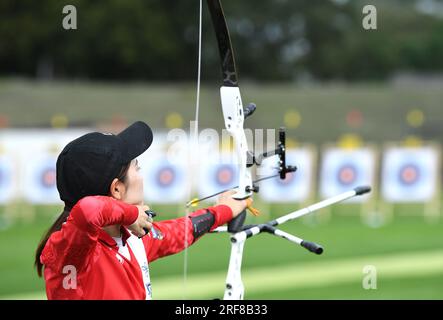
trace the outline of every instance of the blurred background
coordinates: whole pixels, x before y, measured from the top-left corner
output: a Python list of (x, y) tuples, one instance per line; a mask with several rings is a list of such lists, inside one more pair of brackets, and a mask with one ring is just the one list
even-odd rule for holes
[[(281, 239), (264, 234), (251, 239), (245, 246), (243, 269), (246, 299), (443, 299), (443, 226), (441, 218), (441, 144), (443, 130), (443, 0), (333, 1), (284, 0), (242, 1), (223, 0), (223, 5), (232, 39), (244, 103), (255, 102), (258, 109), (244, 126), (254, 129), (271, 129), (286, 126), (289, 163), (298, 166), (298, 171), (284, 182), (270, 181), (264, 183), (254, 202), (263, 215), (247, 218), (250, 223), (262, 222), (362, 184), (373, 186), (372, 195), (326, 209), (282, 226), (283, 230), (323, 245), (326, 252), (318, 257)], [(66, 143), (84, 133), (97, 130), (117, 133), (132, 122), (142, 120), (154, 128), (155, 144), (140, 159), (145, 181), (146, 201), (158, 214), (157, 221), (183, 216), (189, 196), (203, 196), (235, 184), (236, 168), (229, 163), (206, 163), (202, 152), (202, 163), (193, 167), (185, 162), (168, 162), (167, 151), (171, 144), (167, 138), (172, 129), (188, 130), (195, 113), (198, 52), (198, 1), (116, 0), (97, 1), (75, 0), (1, 0), (0, 10), (0, 299), (45, 299), (44, 284), (33, 268), (34, 253), (41, 236), (63, 209), (56, 190), (54, 165), (57, 155)], [(164, 258), (150, 264), (154, 299), (222, 298), (230, 250), (228, 235), (209, 234), (188, 249), (188, 276), (185, 284), (183, 278), (184, 253)], [(221, 75), (217, 44), (207, 8), (203, 0), (202, 81), (199, 128), (224, 129), (219, 93)], [(369, 4), (377, 9), (376, 29), (365, 29), (363, 8)], [(76, 29), (66, 30), (63, 25), (65, 5), (76, 7)], [(377, 270), (370, 289), (365, 286), (369, 270)], [(189, 151), (188, 145), (183, 143), (181, 153)], [(209, 146), (218, 152), (218, 145)]]

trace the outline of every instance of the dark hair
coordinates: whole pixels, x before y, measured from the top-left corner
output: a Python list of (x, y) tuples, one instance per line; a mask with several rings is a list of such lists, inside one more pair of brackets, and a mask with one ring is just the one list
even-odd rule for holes
[[(36, 251), (35, 256), (35, 260), (34, 264), (37, 270), (38, 276), (41, 277), (42, 275), (43, 265), (40, 260), (40, 257), (45, 246), (48, 240), (53, 233), (60, 230), (63, 224), (67, 219), (69, 217), (70, 211), (66, 206), (61, 214), (47, 231), (41, 239)], [(123, 165), (120, 172), (116, 178), (120, 181), (126, 184), (127, 178), (127, 173), (129, 169), (131, 161), (127, 164)]]

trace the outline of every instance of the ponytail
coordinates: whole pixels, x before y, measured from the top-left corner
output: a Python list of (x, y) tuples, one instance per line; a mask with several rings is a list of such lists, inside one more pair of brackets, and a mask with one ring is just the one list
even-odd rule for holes
[(45, 246), (49, 238), (52, 234), (53, 233), (60, 230), (63, 224), (67, 219), (70, 213), (70, 210), (65, 207), (63, 212), (61, 214), (48, 230), (44, 235), (41, 240), (37, 248), (35, 256), (35, 260), (34, 264), (37, 269), (38, 277), (42, 277), (43, 264), (41, 263), (40, 258), (40, 257)]

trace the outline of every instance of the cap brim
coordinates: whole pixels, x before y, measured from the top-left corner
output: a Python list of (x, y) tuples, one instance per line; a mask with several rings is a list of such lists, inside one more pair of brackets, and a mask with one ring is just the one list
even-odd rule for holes
[(127, 153), (125, 156), (127, 161), (134, 159), (146, 151), (152, 143), (153, 139), (152, 129), (145, 123), (141, 121), (137, 121), (121, 132), (117, 136), (122, 139), (127, 147)]

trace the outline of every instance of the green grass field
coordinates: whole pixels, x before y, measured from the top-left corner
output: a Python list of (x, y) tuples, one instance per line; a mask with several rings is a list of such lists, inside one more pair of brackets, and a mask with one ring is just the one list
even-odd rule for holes
[[(439, 222), (431, 224), (425, 222), (418, 206), (411, 207), (409, 211), (402, 207), (401, 214), (397, 214), (392, 221), (378, 228), (372, 228), (362, 223), (359, 217), (350, 213), (359, 211), (357, 205), (339, 205), (334, 208), (330, 219), (326, 222), (320, 219), (324, 213), (316, 213), (312, 219), (304, 219), (287, 223), (281, 229), (323, 245), (325, 249), (324, 255), (316, 256), (285, 240), (264, 234), (246, 242), (243, 263), (243, 278), (246, 288), (245, 299), (443, 299), (443, 224)], [(185, 284), (183, 278), (184, 253), (161, 259), (151, 264), (151, 275), (155, 299), (209, 299), (222, 297), (230, 249), (228, 237), (222, 234), (208, 234), (188, 250), (188, 277)], [(59, 207), (35, 207), (35, 222), (18, 221), (15, 225), (0, 232), (0, 249), (1, 253), (0, 268), (0, 299), (45, 299), (44, 282), (37, 277), (32, 265), (33, 252), (40, 237), (58, 211)], [(364, 265), (374, 265), (377, 270), (377, 289), (363, 290)], [(293, 210), (291, 206), (270, 206), (273, 217)], [(159, 219), (171, 218), (161, 212), (175, 212), (178, 207), (153, 206), (160, 214)]]

